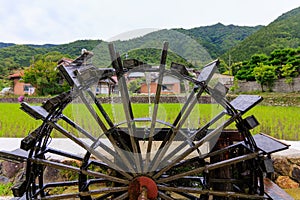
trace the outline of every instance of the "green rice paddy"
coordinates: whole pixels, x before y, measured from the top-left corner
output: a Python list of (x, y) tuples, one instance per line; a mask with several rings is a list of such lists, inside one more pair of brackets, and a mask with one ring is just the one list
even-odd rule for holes
[[(259, 126), (252, 130), (253, 134), (261, 132), (272, 136), (279, 139), (290, 140), (299, 140), (300, 120), (300, 107), (263, 106), (256, 106), (243, 116), (253, 115), (257, 118), (260, 124)], [(20, 109), (20, 104), (16, 103), (0, 103), (0, 137), (25, 137), (30, 132), (37, 128), (43, 122), (40, 120), (36, 120), (31, 117)], [(200, 104), (189, 112), (189, 117), (187, 117), (183, 126), (193, 129), (199, 128), (220, 112), (222, 108), (216, 105)], [(64, 114), (73, 120), (85, 129), (99, 135), (99, 127), (86, 108), (86, 107), (81, 104), (72, 104), (65, 109)], [(180, 104), (160, 104), (157, 118), (162, 121), (173, 122), (178, 114), (182, 105)], [(119, 123), (126, 120), (121, 104), (102, 104), (113, 122)], [(149, 117), (153, 111), (153, 106), (151, 107), (147, 104), (133, 104), (133, 113), (136, 118)], [(136, 125), (142, 127), (150, 127), (150, 122), (141, 122)], [(62, 135), (54, 131), (52, 137), (62, 137)], [(64, 121), (61, 125), (70, 131), (72, 127), (68, 127)], [(234, 124), (232, 126), (228, 128), (234, 128)]]

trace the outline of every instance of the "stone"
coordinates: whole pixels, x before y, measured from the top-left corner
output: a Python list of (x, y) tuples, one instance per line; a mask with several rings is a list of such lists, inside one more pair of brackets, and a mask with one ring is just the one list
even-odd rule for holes
[(64, 159), (66, 160), (62, 160), (61, 163), (64, 164), (77, 167), (81, 166), (81, 161), (76, 160), (72, 159)]
[[(60, 174), (61, 175), (63, 179), (70, 180), (77, 180), (78, 178), (78, 173), (73, 171), (67, 170), (62, 170)], [(62, 160), (61, 163), (72, 167), (78, 167), (78, 169), (81, 165), (81, 161), (70, 159), (64, 159), (66, 160)]]
[(300, 167), (296, 165), (294, 165), (291, 172), (291, 178), (292, 178), (298, 182), (299, 184), (300, 180)]
[(291, 165), (287, 159), (283, 157), (276, 157), (274, 160), (273, 164), (274, 168), (274, 170), (278, 173), (283, 176), (289, 176), (291, 169)]
[(298, 154), (297, 156), (291, 157), (288, 158), (289, 162), (291, 162), (292, 163), (300, 166), (300, 155)]
[(24, 163), (16, 163), (7, 161), (3, 161), (2, 164), (2, 174), (6, 177), (11, 178), (15, 177), (19, 170), (23, 168), (24, 168)]
[(298, 183), (294, 181), (288, 176), (280, 176), (276, 179), (275, 183), (280, 187), (283, 189), (288, 189), (297, 188), (299, 187), (299, 183)]
[(0, 183), (2, 184), (6, 184), (10, 181), (9, 178), (8, 178), (4, 176), (0, 176)]
[[(44, 175), (44, 182), (46, 183), (53, 182), (57, 182), (67, 180), (78, 180), (78, 173), (71, 170), (67, 170), (67, 169), (62, 170), (52, 167), (48, 166), (45, 168)], [(76, 160), (71, 159), (59, 160), (54, 159), (50, 159), (50, 161), (63, 164), (72, 167), (79, 167), (81, 164), (81, 162)]]
[[(63, 179), (60, 175), (60, 171), (58, 169), (48, 166), (47, 166), (44, 171), (44, 182), (47, 183), (51, 182), (62, 181)], [(57, 162), (59, 163), (60, 162), (59, 160), (55, 160), (51, 159), (50, 161)]]

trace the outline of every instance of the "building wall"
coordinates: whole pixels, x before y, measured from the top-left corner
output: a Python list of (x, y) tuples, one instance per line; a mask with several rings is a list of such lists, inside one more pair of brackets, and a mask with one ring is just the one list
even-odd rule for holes
[[(171, 88), (171, 90), (166, 90), (162, 89), (161, 93), (164, 94), (179, 94), (180, 92), (180, 83), (172, 83), (174, 84), (169, 84)], [(150, 92), (151, 94), (155, 94), (156, 93), (157, 83), (153, 82), (150, 85)], [(148, 93), (148, 89), (147, 84), (142, 84), (141, 86), (140, 93), (144, 94), (147, 93)]]
[(177, 83), (173, 83), (172, 86), (172, 93), (179, 94), (180, 92), (180, 84), (178, 81)]
[(20, 83), (18, 79), (14, 79), (14, 94), (17, 95), (24, 95), (24, 87), (25, 83), (21, 82)]
[[(157, 83), (153, 82), (151, 82), (150, 87), (150, 93), (156, 93)], [(148, 89), (147, 84), (146, 85), (145, 83), (141, 85), (141, 89), (140, 92), (143, 93), (143, 94), (148, 93)]]
[[(26, 95), (24, 94), (32, 95), (32, 92), (31, 94), (24, 90), (25, 86), (27, 86), (31, 88), (32, 88), (31, 84), (18, 81), (20, 80), (16, 78), (13, 80), (14, 84), (13, 91), (15, 95)], [(35, 91), (30, 91), (33, 92)]]
[[(276, 81), (275, 81), (272, 91), (277, 92), (300, 92), (300, 77), (298, 78), (294, 78), (293, 80), (293, 84), (290, 84), (290, 85), (286, 83), (286, 79), (280, 79)], [(260, 91), (262, 90), (260, 84), (259, 84), (255, 81), (239, 81), (238, 84), (238, 88), (236, 88), (235, 92), (247, 92), (256, 91)], [(264, 90), (266, 91), (269, 89), (265, 86), (264, 85)]]

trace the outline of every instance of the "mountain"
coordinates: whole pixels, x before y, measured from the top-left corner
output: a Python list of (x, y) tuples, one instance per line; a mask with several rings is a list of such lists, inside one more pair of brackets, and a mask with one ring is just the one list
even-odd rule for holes
[(263, 26), (259, 25), (254, 27), (244, 26), (240, 26), (230, 25), (226, 26), (220, 23), (215, 24), (215, 25), (199, 27), (185, 30), (186, 29), (174, 29), (188, 35), (195, 39), (202, 45), (206, 48), (209, 53), (210, 53), (211, 57), (216, 58), (223, 54), (230, 49), (242, 41), (250, 35), (262, 28)]
[[(132, 55), (131, 51), (137, 49), (144, 49), (148, 48), (161, 50), (164, 41), (169, 41), (169, 50), (190, 62), (195, 66), (202, 66), (215, 59), (256, 31), (260, 29), (262, 26), (251, 27), (230, 25), (228, 26), (219, 23), (215, 25), (195, 28), (191, 29), (175, 29), (167, 30), (165, 29), (149, 33), (143, 36), (123, 41), (118, 40), (113, 42), (120, 54), (126, 54), (127, 58), (132, 58)], [(108, 46), (108, 42), (103, 42), (93, 49), (95, 55), (93, 58), (93, 62), (100, 66), (106, 66), (110, 65), (110, 58), (107, 46)], [(137, 57), (150, 64), (158, 65), (160, 60), (158, 55), (154, 55), (152, 50), (145, 56)], [(151, 58), (151, 55), (157, 58), (157, 62), (153, 63), (155, 59)], [(137, 56), (136, 51), (133, 55)], [(59, 48), (60, 46), (55, 47)]]
[(15, 69), (20, 67), (29, 66), (29, 62), (32, 58), (34, 56), (38, 54), (43, 54), (47, 52), (46, 49), (42, 48), (36, 48), (24, 45), (13, 45), (8, 47), (0, 48), (0, 69), (3, 68), (10, 66), (10, 68)]
[(16, 44), (12, 43), (6, 43), (0, 42), (0, 48), (1, 48), (12, 46)]
[[(163, 41), (168, 40), (173, 50), (182, 57), (201, 65), (210, 61), (210, 60), (218, 57), (253, 33), (261, 28), (262, 26), (251, 27), (230, 25), (226, 26), (220, 23), (214, 25), (194, 28), (190, 29), (182, 29), (162, 30), (150, 33), (140, 37), (125, 41), (114, 41), (115, 45), (121, 53), (124, 53), (131, 49), (150, 47), (160, 49), (162, 46)], [(108, 55), (107, 48), (108, 43), (101, 40), (80, 40), (65, 44), (56, 45), (52, 44), (36, 45), (32, 44), (22, 45), (18, 45), (11, 43), (0, 43), (0, 59), (7, 58), (7, 54), (16, 58), (12, 60), (17, 60), (19, 52), (24, 59), (23, 54), (24, 48), (28, 47), (28, 52), (32, 51), (32, 55), (28, 57), (25, 63), (23, 58), (21, 62), (17, 62), (18, 65), (27, 66), (31, 58), (37, 53), (46, 53), (50, 51), (57, 51), (64, 54), (68, 54), (72, 57), (78, 56), (83, 48), (89, 50), (101, 51), (107, 53)], [(94, 59), (101, 63), (100, 59), (108, 60), (109, 56), (105, 55), (106, 59), (102, 57)], [(15, 55), (11, 55), (13, 51), (15, 51)], [(191, 37), (189, 39), (186, 35)], [(181, 38), (180, 41), (176, 39)]]
[[(257, 26), (253, 27), (217, 24), (189, 29), (182, 29), (182, 28), (167, 30), (162, 30), (150, 33), (141, 37), (135, 38), (125, 41), (115, 41), (114, 44), (122, 56), (130, 58), (138, 54), (130, 51), (137, 49), (144, 49), (148, 48), (161, 49), (163, 41), (170, 41), (169, 50), (177, 54), (181, 57), (187, 60), (195, 66), (201, 66), (214, 59), (220, 57), (225, 61), (230, 57), (232, 62), (247, 60), (253, 55), (261, 53), (268, 54), (276, 49), (291, 47), (295, 48), (300, 46), (300, 7), (283, 14), (267, 26)], [(29, 66), (31, 59), (38, 54), (44, 54), (52, 51), (56, 51), (74, 58), (80, 54), (82, 49), (92, 50), (97, 55), (93, 57), (93, 61), (99, 66), (108, 66), (110, 62), (110, 58), (108, 50), (108, 43), (101, 40), (79, 40), (66, 44), (55, 45), (53, 44), (37, 45), (33, 44), (23, 45), (18, 45), (11, 43), (4, 43), (0, 42), (0, 79), (7, 76), (15, 69)], [(140, 58), (145, 62), (151, 61), (149, 64), (158, 64), (152, 63), (154, 59), (149, 59), (145, 57)], [(149, 56), (156, 51), (149, 51)]]
[[(168, 41), (168, 51), (176, 54), (182, 58), (198, 66), (202, 66), (206, 64), (212, 60), (212, 59), (208, 51), (194, 39), (178, 31), (172, 30), (168, 30), (165, 29), (149, 33), (141, 37), (134, 38), (129, 40), (122, 41), (118, 40), (113, 42), (116, 49), (121, 55), (126, 55), (126, 58), (136, 58), (153, 65), (160, 65), (160, 56), (164, 41)], [(94, 63), (98, 66), (109, 66), (111, 61), (108, 49), (108, 42), (101, 42), (93, 51), (95, 56), (92, 58)], [(136, 57), (137, 53), (137, 49), (142, 50), (139, 52), (144, 52), (143, 55)]]
[(58, 45), (52, 44), (44, 44), (42, 45), (30, 44), (25, 45), (28, 46), (36, 48), (49, 48), (57, 46)]
[(269, 55), (273, 51), (276, 49), (289, 48), (296, 48), (300, 46), (300, 6), (288, 12), (283, 14), (267, 26), (263, 27), (256, 32), (255, 32), (240, 43), (235, 46), (222, 56), (222, 58), (228, 58), (229, 54), (233, 62), (241, 61), (245, 60), (249, 60), (252, 55), (261, 53)]
[(23, 68), (29, 66), (32, 59), (38, 55), (43, 54), (54, 51), (57, 51), (70, 57), (76, 58), (81, 52), (84, 48), (89, 50), (95, 48), (102, 40), (79, 40), (68, 44), (56, 45), (51, 44), (39, 45), (27, 44), (29, 45), (18, 45), (11, 43), (0, 43), (0, 88), (7, 86), (7, 83), (3, 84), (10, 74), (15, 70)]
[(63, 54), (69, 54), (70, 56), (75, 58), (76, 57), (80, 55), (82, 49), (92, 50), (103, 41), (101, 40), (78, 40), (70, 43), (57, 45), (53, 46), (48, 49), (50, 51), (57, 51), (62, 53)]
[[(128, 52), (135, 49), (143, 49), (148, 48), (161, 49), (162, 47), (163, 41), (169, 41), (169, 49), (183, 58), (191, 62), (195, 65), (202, 66), (214, 59), (255, 31), (261, 27), (240, 27), (231, 25), (227, 26), (219, 23), (215, 25), (190, 29), (187, 30), (183, 29), (161, 30), (147, 34), (143, 36), (124, 41), (113, 41), (119, 53), (128, 55), (131, 59), (131, 54), (136, 56), (136, 52), (132, 53)], [(94, 51), (95, 55), (93, 58), (93, 62), (100, 66), (108, 66), (110, 63), (110, 58), (108, 50), (108, 43), (101, 40), (79, 40), (67, 44), (53, 45), (55, 44), (34, 45), (36, 44), (18, 45), (11, 43), (0, 43), (0, 71), (5, 76), (13, 70), (17, 68), (29, 66), (31, 59), (38, 54), (44, 54), (53, 51), (57, 51), (63, 54), (67, 54), (74, 58), (80, 54), (82, 49)], [(154, 59), (149, 58), (150, 54), (149, 52), (148, 58), (143, 58), (145, 62), (149, 61), (153, 62)], [(153, 64), (160, 64), (158, 63), (150, 63)]]

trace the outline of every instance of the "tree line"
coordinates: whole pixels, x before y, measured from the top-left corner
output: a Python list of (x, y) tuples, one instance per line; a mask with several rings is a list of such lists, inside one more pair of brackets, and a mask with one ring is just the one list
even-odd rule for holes
[[(262, 54), (253, 54), (250, 59), (228, 65), (224, 60), (221, 60), (219, 68), (219, 72), (223, 74), (233, 75), (237, 80), (256, 81), (261, 85), (263, 90), (271, 90), (275, 80), (282, 78), (285, 78), (288, 84), (293, 84), (293, 78), (299, 76), (300, 72), (300, 47), (298, 48), (286, 48), (274, 50), (270, 55)], [(22, 46), (18, 48), (23, 50), (23, 55), (15, 59), (9, 55), (13, 52), (5, 51), (6, 58), (0, 59), (1, 63), (5, 64), (6, 68), (0, 68), (0, 74), (5, 74), (9, 71), (22, 68), (26, 70), (22, 81), (30, 83), (36, 88), (36, 93), (41, 96), (58, 94), (68, 89), (68, 87), (61, 77), (56, 67), (59, 60), (64, 57), (69, 58), (74, 58), (76, 57), (56, 51), (45, 52), (45, 49), (41, 50)], [(129, 58), (135, 58), (144, 62), (152, 64), (159, 61), (160, 51), (156, 49), (137, 50), (137, 49), (122, 55), (122, 59)], [(170, 53), (167, 65), (170, 65), (170, 61), (177, 62), (191, 68), (195, 67), (186, 60), (181, 57), (171, 52)], [(34, 53), (31, 51), (36, 51), (36, 54), (29, 61), (25, 59), (28, 55)], [(8, 84), (8, 80), (3, 84)]]
[(300, 73), (300, 47), (298, 48), (287, 48), (274, 50), (270, 55), (262, 54), (255, 54), (248, 60), (240, 62), (234, 63), (230, 68), (230, 72), (236, 79), (240, 80), (253, 81), (257, 81), (262, 87), (263, 92), (265, 86), (270, 92), (274, 83), (277, 79), (285, 78), (288, 85), (289, 84), (293, 84), (293, 78), (298, 77)]
[[(267, 89), (267, 90), (271, 91), (275, 80), (285, 78), (288, 84), (293, 84), (293, 78), (298, 77), (300, 73), (300, 47), (295, 49), (291, 48), (278, 49), (273, 51), (270, 55), (262, 54), (258, 54), (252, 55), (251, 59), (240, 62), (234, 63), (230, 66), (226, 65), (222, 59), (219, 68), (220, 73), (232, 75), (238, 80), (252, 81), (256, 81), (261, 85), (263, 90)], [(57, 94), (69, 88), (62, 80), (58, 72), (56, 69), (57, 61), (64, 57), (69, 57), (58, 52), (51, 52), (43, 55), (38, 55), (33, 63), (25, 70), (24, 81), (32, 84), (37, 90), (37, 95), (50, 95)], [(137, 58), (143, 61), (153, 62), (157, 60), (159, 56), (159, 52), (157, 50), (151, 51), (136, 50), (129, 53), (129, 57)], [(172, 59), (188, 67), (195, 67), (187, 63), (187, 61), (171, 53), (170, 55)], [(125, 55), (121, 55), (125, 59)], [(170, 65), (170, 61), (166, 64)]]
[(32, 60), (31, 65), (24, 70), (24, 74), (23, 81), (30, 84), (35, 87), (35, 91), (37, 95), (41, 96), (52, 95), (58, 94), (68, 90), (70, 86), (62, 78), (58, 70), (56, 69), (58, 61), (65, 57), (69, 57), (69, 55), (65, 55), (59, 52), (53, 51), (55, 52), (48, 52), (50, 53), (36, 55), (34, 61)]

